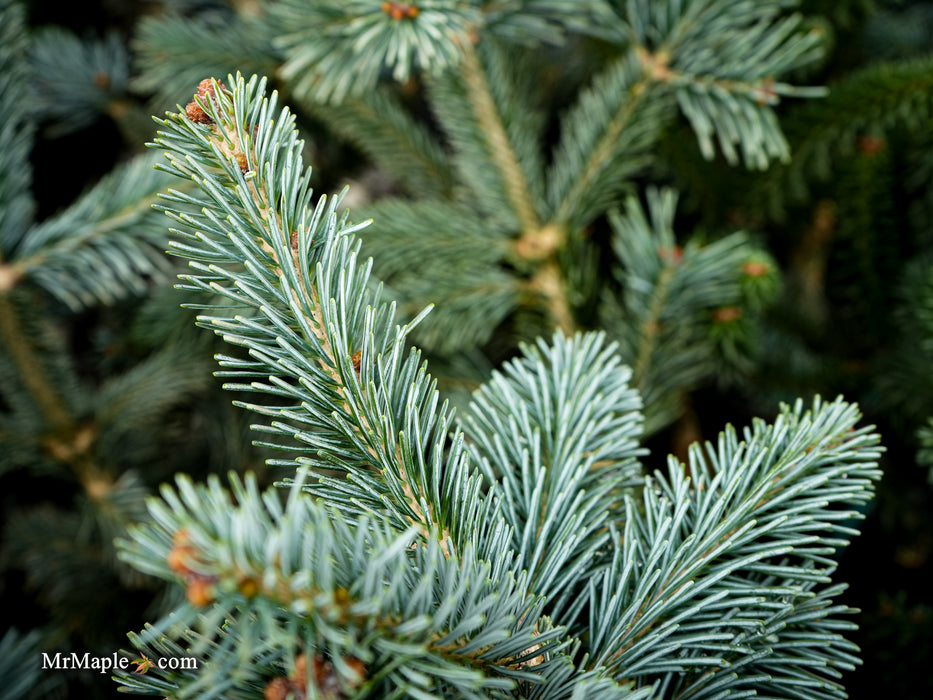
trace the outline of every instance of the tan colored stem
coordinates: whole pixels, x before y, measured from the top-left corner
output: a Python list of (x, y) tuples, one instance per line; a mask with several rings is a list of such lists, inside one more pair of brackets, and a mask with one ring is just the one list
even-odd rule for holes
[(576, 327), (568, 299), (566, 285), (555, 256), (565, 243), (566, 228), (560, 218), (546, 224), (540, 221), (526, 178), (510, 141), (504, 124), (490, 89), (486, 73), (472, 44), (467, 43), (461, 68), (473, 112), (485, 137), (491, 159), (501, 175), (508, 201), (519, 224), (520, 234), (513, 244), (513, 250), (519, 259), (536, 265), (537, 270), (528, 282), (528, 288), (536, 295), (541, 297), (556, 327), (571, 335)]
[(21, 270), (16, 266), (2, 262), (0, 262), (0, 295), (4, 295), (15, 287), (21, 281), (23, 274)]
[(524, 231), (522, 235), (513, 243), (513, 250), (519, 259), (528, 262), (538, 262), (553, 258), (556, 254), (565, 244), (567, 233), (566, 227), (556, 223), (549, 223), (538, 228)]
[(531, 231), (539, 228), (540, 224), (530, 191), (523, 173), (490, 90), (487, 77), (472, 44), (467, 42), (461, 67), (469, 98), (473, 111), (486, 138), (490, 156), (502, 177), (507, 197), (522, 231)]
[(15, 307), (7, 295), (0, 293), (0, 338), (16, 368), (26, 389), (39, 409), (48, 428), (42, 444), (49, 456), (68, 467), (78, 479), (90, 499), (100, 503), (109, 493), (113, 485), (113, 479), (93, 460), (92, 451), (98, 435), (97, 428), (93, 423), (77, 423), (67, 408), (64, 399), (49, 380), (35, 350), (29, 343)]
[(14, 364), (17, 368), (22, 382), (40, 410), (47, 425), (53, 430), (65, 430), (73, 424), (72, 418), (67, 410), (63, 399), (48, 379), (44, 368), (38, 360), (38, 354), (30, 344), (20, 322), (16, 308), (9, 297), (0, 293), (0, 336)]
[(576, 324), (567, 298), (565, 286), (557, 261), (552, 256), (540, 266), (528, 283), (528, 287), (533, 293), (541, 295), (545, 300), (546, 307), (557, 328), (563, 331), (565, 335), (572, 335), (576, 329)]
[(567, 229), (562, 225), (551, 223), (536, 229), (527, 231), (515, 241), (513, 248), (514, 254), (524, 263), (530, 263), (537, 269), (527, 282), (527, 286), (534, 296), (540, 297), (555, 326), (569, 336), (575, 331), (576, 326), (567, 296), (566, 284), (561, 274), (557, 256), (566, 243)]

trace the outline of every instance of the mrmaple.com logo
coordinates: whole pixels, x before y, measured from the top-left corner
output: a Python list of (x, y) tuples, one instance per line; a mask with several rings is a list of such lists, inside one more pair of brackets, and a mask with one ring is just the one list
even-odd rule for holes
[(77, 652), (65, 653), (57, 652), (53, 655), (43, 651), (42, 656), (42, 670), (58, 670), (95, 671), (104, 674), (114, 671), (127, 671), (131, 665), (135, 666), (134, 673), (144, 673), (153, 668), (161, 670), (198, 670), (198, 660), (193, 657), (166, 657), (151, 659), (144, 655), (134, 660), (120, 656), (115, 652), (109, 656), (93, 656), (88, 652), (81, 654)]

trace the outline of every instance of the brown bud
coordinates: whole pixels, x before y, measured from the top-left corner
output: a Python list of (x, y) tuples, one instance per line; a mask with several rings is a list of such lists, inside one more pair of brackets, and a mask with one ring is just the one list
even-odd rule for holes
[(239, 581), (237, 587), (239, 592), (246, 598), (253, 598), (260, 592), (260, 584), (256, 579), (250, 576), (246, 576)]
[(858, 141), (858, 147), (861, 152), (867, 156), (871, 156), (883, 150), (886, 145), (886, 141), (882, 138), (869, 135), (864, 135)]
[[(312, 658), (312, 679), (315, 685), (318, 696), (328, 700), (340, 700), (347, 697), (345, 690), (352, 690), (357, 688), (367, 679), (366, 668), (362, 661), (354, 657), (343, 657), (342, 662), (351, 672), (351, 677), (343, 679), (342, 685), (333, 663), (322, 656), (317, 655)], [(296, 659), (295, 674), (291, 679), (292, 688), (303, 693), (307, 691), (306, 684), (307, 663), (305, 655), (301, 654)]]
[(742, 269), (743, 272), (746, 276), (756, 278), (764, 276), (771, 271), (771, 267), (767, 262), (761, 261), (756, 261), (752, 260), (743, 264)]
[(716, 323), (728, 323), (736, 321), (742, 317), (742, 309), (737, 306), (724, 306), (713, 311), (712, 320)]
[(294, 671), (289, 679), (292, 685), (302, 693), (307, 693), (307, 658), (305, 654), (301, 653), (296, 658)]
[(677, 244), (673, 246), (664, 246), (658, 249), (658, 254), (660, 259), (665, 262), (673, 265), (677, 265), (682, 261), (683, 255), (683, 248)]
[(169, 552), (166, 559), (169, 569), (174, 573), (179, 576), (185, 577), (193, 573), (188, 564), (191, 560), (193, 553), (193, 549), (186, 547), (174, 547)]
[(762, 80), (753, 93), (757, 104), (761, 106), (775, 104), (778, 96), (775, 86), (775, 82), (773, 78), (769, 77)]
[(199, 124), (210, 124), (214, 122), (209, 115), (196, 102), (192, 101), (186, 105), (185, 112), (186, 116), (189, 120)]
[(100, 70), (95, 72), (92, 77), (92, 82), (94, 86), (102, 90), (108, 90), (111, 85), (111, 76), (105, 71)]
[(319, 692), (324, 698), (332, 699), (342, 697), (339, 680), (332, 663), (320, 656), (315, 656), (312, 663), (314, 681)]
[(197, 550), (191, 543), (189, 530), (181, 528), (173, 536), (173, 547), (168, 553), (166, 559), (168, 565), (171, 571), (179, 576), (186, 577), (194, 573), (189, 564), (196, 558)]
[[(211, 78), (207, 78), (200, 81), (198, 88), (197, 96), (202, 97), (210, 95), (212, 97), (216, 96), (215, 81)], [(223, 91), (227, 92), (228, 90), (222, 81), (216, 81), (216, 85)]]
[(249, 168), (247, 156), (240, 150), (236, 150), (233, 155), (236, 160), (241, 171), (244, 173), (248, 172)]
[[(334, 601), (337, 605), (346, 606), (351, 603), (351, 598), (349, 590), (343, 587), (337, 587), (334, 592)], [(359, 352), (355, 354), (360, 354)]]
[(189, 602), (196, 607), (204, 607), (212, 603), (215, 599), (215, 587), (213, 581), (207, 578), (194, 578), (190, 580), (186, 589), (186, 597)]
[(355, 673), (355, 678), (352, 683), (353, 687), (356, 687), (366, 680), (366, 668), (362, 661), (354, 657), (345, 658), (345, 664)]
[(386, 1), (381, 4), (381, 11), (389, 15), (394, 20), (399, 21), (403, 19), (415, 19), (420, 13), (419, 9), (412, 3), (400, 2), (394, 2)]
[(291, 683), (284, 677), (275, 677), (265, 687), (263, 696), (265, 700), (286, 700), (292, 689)]
[(358, 350), (351, 355), (351, 361), (355, 372), (359, 375), (361, 367), (362, 352)]
[[(206, 97), (212, 98), (216, 96), (216, 90), (213, 79), (208, 78), (201, 81), (198, 86), (197, 93), (194, 100), (186, 105), (185, 112), (188, 119), (196, 123), (203, 124), (210, 124), (214, 122), (204, 109), (198, 104), (197, 97), (203, 98)], [(217, 85), (220, 89), (226, 91), (226, 87), (218, 81)]]

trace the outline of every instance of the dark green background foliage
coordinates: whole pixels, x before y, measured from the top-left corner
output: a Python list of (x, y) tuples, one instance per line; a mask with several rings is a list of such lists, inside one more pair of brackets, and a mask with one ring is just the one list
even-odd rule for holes
[[(288, 53), (309, 29), (290, 24), (287, 10), (269, 22), (255, 2), (41, 2), (23, 2), (29, 36), (0, 34), (22, 48), (3, 68), (32, 70), (28, 94), (0, 94), (7, 115), (24, 114), (15, 144), (34, 139), (26, 169), (3, 171), (0, 194), (23, 193), (0, 219), (2, 264), (16, 249), (13, 232), (34, 221), (45, 237), (33, 258), (16, 250), (26, 273), (11, 290), (0, 290), (0, 572), (0, 630), (13, 629), (0, 645), (16, 649), (26, 665), (38, 661), (39, 650), (111, 652), (128, 646), (125, 635), (172, 608), (179, 594), (117, 560), (111, 539), (146, 516), (143, 499), (179, 471), (203, 481), (207, 474), (253, 470), (265, 484), (289, 474), (264, 464), (265, 450), (250, 444), (249, 416), (235, 408), (211, 374), (221, 342), (194, 328), (194, 311), (178, 309), (189, 293), (170, 289), (180, 265), (163, 256), (168, 234), (165, 216), (150, 209), (158, 191), (177, 185), (145, 163), (129, 163), (155, 134), (149, 116), (186, 104), (200, 79), (235, 72), (267, 74), (298, 116), (317, 192), (335, 192), (351, 181), (351, 209), (377, 221), (363, 248), (376, 256), (375, 271), (399, 297), (403, 316), (433, 301), (439, 308), (413, 337), (424, 348), (442, 389), (457, 403), (503, 361), (515, 355), (517, 343), (551, 331), (555, 321), (514, 282), (534, 276), (522, 261), (490, 244), (468, 247), (503, 222), (480, 204), (502, 194), (481, 172), (467, 183), (457, 181), (442, 152), (424, 146), (422, 163), (402, 160), (389, 135), (360, 143), (353, 130), (391, 120), (394, 107), (370, 114), (381, 98), (335, 106), (309, 98), (310, 86), (287, 78), (321, 56)], [(616, 254), (634, 271), (638, 251), (617, 241), (648, 204), (638, 193), (651, 184), (675, 188), (681, 196), (656, 195), (653, 223), (693, 275), (688, 292), (703, 288), (705, 268), (729, 256), (776, 266), (782, 273), (744, 279), (720, 294), (717, 309), (704, 308), (658, 342), (686, 367), (657, 356), (632, 380), (649, 402), (648, 466), (661, 466), (668, 452), (683, 457), (690, 441), (714, 438), (726, 423), (743, 427), (755, 416), (773, 417), (778, 401), (842, 394), (878, 426), (886, 449), (877, 496), (868, 506), (861, 534), (841, 557), (838, 579), (851, 585), (840, 600), (861, 610), (852, 640), (861, 646), (864, 664), (843, 679), (850, 697), (933, 697), (933, 561), (933, 372), (933, 3), (902, 0), (804, 0), (800, 10), (825, 39), (825, 56), (795, 69), (789, 82), (830, 87), (827, 97), (782, 101), (776, 109), (793, 157), (761, 171), (729, 163), (718, 148), (706, 158), (688, 121), (671, 110), (641, 115), (662, 127), (632, 146), (632, 167), (618, 191), (596, 192), (563, 219), (587, 231), (561, 258), (575, 328), (605, 327), (624, 350), (645, 341), (606, 319), (638, 311), (631, 277), (612, 275), (607, 259)], [(535, 179), (559, 140), (561, 115), (581, 87), (616, 51), (604, 37), (586, 36), (533, 55), (536, 85), (506, 85), (547, 143), (523, 150), (532, 192), (552, 205), (562, 185)], [(420, 118), (425, 140), (439, 133), (468, 152), (471, 124), (459, 124), (456, 111), (433, 113), (426, 104), (426, 88), (454, 105), (467, 87), (415, 73), (393, 99)], [(0, 698), (5, 698), (5, 673), (34, 688), (32, 697), (113, 697), (113, 682), (90, 673), (25, 674), (0, 654)], [(407, 217), (451, 229), (430, 240), (404, 240)], [(113, 276), (86, 285), (87, 250), (109, 259)], [(135, 237), (131, 247), (94, 247), (97, 233), (124, 228)], [(397, 197), (431, 193), (415, 207)], [(432, 261), (411, 273), (411, 255)], [(603, 214), (608, 202), (617, 202), (620, 213)]]

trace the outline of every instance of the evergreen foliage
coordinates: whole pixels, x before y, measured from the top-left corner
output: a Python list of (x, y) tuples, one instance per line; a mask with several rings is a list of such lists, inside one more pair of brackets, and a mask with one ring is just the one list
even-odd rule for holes
[(683, 392), (697, 386), (730, 364), (740, 371), (751, 361), (746, 344), (755, 313), (770, 303), (777, 291), (778, 281), (773, 262), (742, 233), (736, 233), (706, 244), (697, 235), (680, 246), (673, 231), (676, 197), (673, 192), (649, 191), (650, 220), (635, 197), (629, 198), (625, 217), (614, 211), (610, 218), (614, 231), (613, 248), (621, 264), (618, 274), (622, 294), (608, 300), (602, 323), (618, 335), (623, 359), (633, 368), (635, 383), (646, 402), (646, 422), (649, 429), (664, 426), (679, 417)]
[[(526, 697), (530, 698), (836, 697), (928, 693), (914, 674), (930, 647), (927, 574), (933, 404), (929, 385), (931, 205), (929, 7), (907, 0), (420, 0), (408, 1), (189, 0), (120, 6), (119, 27), (30, 28), (20, 3), (0, 0), (0, 451), (3, 619), (12, 629), (0, 641), (0, 696), (111, 697), (113, 682), (97, 674), (36, 671), (40, 651), (112, 654), (129, 628), (136, 665), (117, 675), (121, 691), (180, 698)], [(65, 168), (75, 196), (48, 202), (49, 180)], [(146, 669), (147, 659), (196, 657), (197, 669)], [(151, 155), (138, 153), (164, 110)], [(847, 547), (867, 513), (867, 540)], [(212, 353), (224, 388), (209, 377)], [(118, 155), (99, 139), (120, 139)]]
[(115, 99), (123, 98), (128, 90), (130, 63), (128, 51), (120, 37), (112, 34), (102, 41), (84, 42), (72, 33), (57, 27), (48, 27), (32, 37), (30, 61), (37, 79), (34, 88), (34, 112), (50, 123), (49, 133), (55, 135), (81, 130), (96, 121), (100, 114), (116, 107)]
[[(184, 480), (149, 507), (155, 524), (136, 529), (123, 555), (145, 572), (185, 582), (188, 603), (136, 640), (142, 651), (169, 638), (203, 639), (199, 673), (122, 677), (136, 691), (197, 697), (271, 692), (280, 677), (297, 688), (339, 688), (339, 693), (436, 697), (512, 696), (511, 691), (547, 698), (597, 693), (586, 697), (628, 697), (651, 693), (715, 695), (731, 690), (785, 694), (789, 697), (839, 697), (835, 676), (855, 663), (854, 647), (838, 633), (850, 627), (833, 598), (843, 589), (831, 583), (833, 555), (855, 531), (848, 526), (877, 476), (877, 435), (855, 425), (859, 412), (843, 402), (786, 408), (773, 426), (759, 421), (740, 439), (730, 428), (715, 446), (694, 446), (686, 466), (671, 457), (667, 473), (641, 480), (639, 398), (600, 335), (581, 335), (532, 346), (476, 394), (462, 433), (440, 400), (418, 352), (403, 343), (412, 325), (392, 326), (393, 311), (358, 260), (357, 229), (323, 197), (315, 207), (292, 116), (258, 79), (237, 78), (231, 89), (207, 81), (190, 108), (163, 121), (157, 142), (167, 153), (166, 170), (198, 184), (197, 190), (169, 193), (165, 210), (178, 222), (175, 252), (191, 260), (185, 285), (228, 299), (203, 306), (198, 323), (251, 352), (249, 359), (219, 358), (223, 376), (256, 380), (227, 385), (285, 399), (286, 405), (244, 404), (273, 421), (262, 429), (274, 445), (295, 454), (300, 476), (284, 508), (273, 496), (233, 480), (234, 502), (216, 481), (203, 490)], [(327, 662), (332, 670), (328, 681), (314, 670)], [(240, 314), (224, 314), (231, 301)]]

